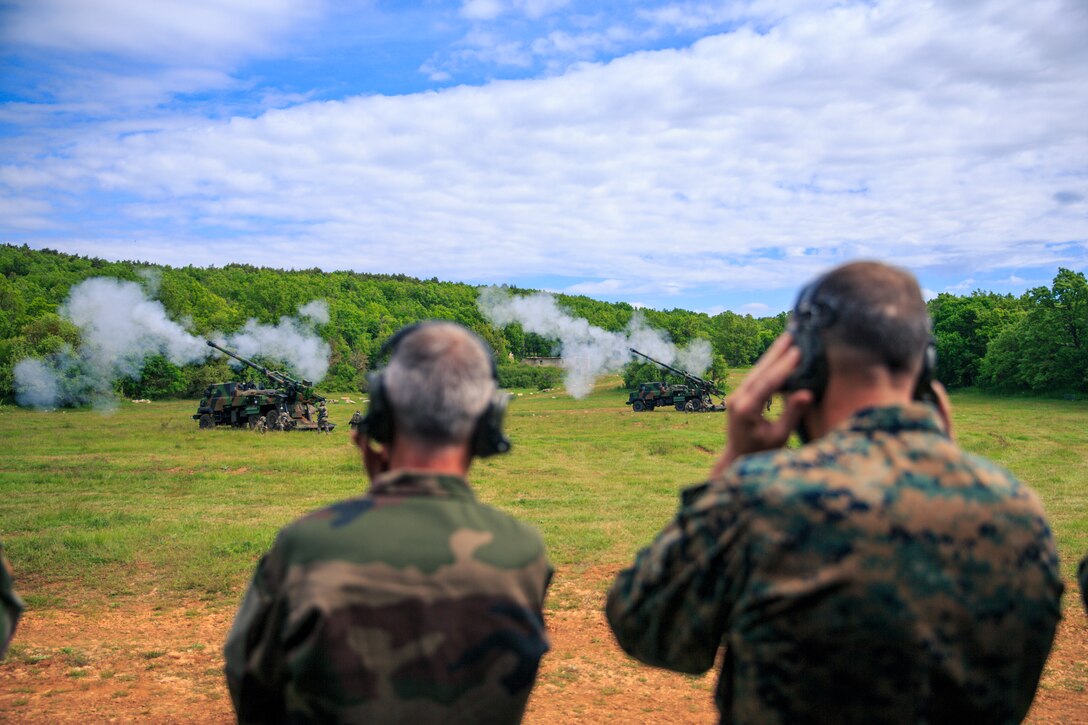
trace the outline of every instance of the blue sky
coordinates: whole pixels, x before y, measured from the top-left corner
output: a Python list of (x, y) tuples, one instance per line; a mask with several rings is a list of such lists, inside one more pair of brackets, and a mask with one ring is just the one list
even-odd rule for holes
[(510, 283), (656, 307), (771, 314), (787, 307), (803, 281), (841, 261), (882, 258), (914, 270), (928, 292), (1019, 291), (1050, 281), (1059, 266), (1088, 270), (1088, 5), (1079, 0), (937, 2), (796, 0), (592, 2), (573, 0), (485, 0), (399, 2), (268, 0), (10, 0), (0, 3), (0, 240), (111, 258), (203, 265), (231, 262), (396, 273), (476, 283)]

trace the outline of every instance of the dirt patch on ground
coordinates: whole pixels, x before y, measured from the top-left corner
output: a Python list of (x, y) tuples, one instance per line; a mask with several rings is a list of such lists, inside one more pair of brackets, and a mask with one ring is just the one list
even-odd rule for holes
[[(88, 605), (72, 610), (30, 611), (20, 625), (14, 648), (0, 667), (0, 721), (36, 723), (115, 722), (134, 721), (216, 723), (234, 720), (222, 675), (221, 647), (234, 613), (232, 608), (199, 600), (171, 602), (167, 605), (133, 598), (126, 601)], [(711, 723), (717, 720), (713, 702), (714, 675), (685, 676), (641, 666), (617, 649), (600, 608), (615, 567), (592, 567), (583, 571), (560, 571), (552, 588), (547, 619), (553, 648), (543, 663), (525, 720), (529, 723), (597, 723), (614, 722)], [(1088, 723), (1088, 626), (1074, 583), (1070, 582), (1064, 619), (1028, 722), (1036, 723)]]

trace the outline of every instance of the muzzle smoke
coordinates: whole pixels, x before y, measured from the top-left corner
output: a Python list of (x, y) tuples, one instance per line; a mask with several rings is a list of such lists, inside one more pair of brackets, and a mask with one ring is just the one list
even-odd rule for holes
[(643, 316), (636, 311), (624, 332), (611, 332), (591, 325), (584, 319), (574, 317), (561, 309), (551, 295), (543, 293), (522, 297), (513, 295), (499, 287), (481, 288), (477, 303), (480, 310), (492, 323), (501, 326), (517, 322), (526, 330), (559, 341), (560, 352), (566, 372), (565, 385), (568, 392), (577, 399), (583, 397), (591, 391), (595, 380), (601, 375), (617, 371), (635, 358), (628, 349), (632, 347), (658, 360), (699, 376), (711, 366), (711, 348), (708, 341), (700, 339), (683, 348), (678, 348), (663, 333), (648, 326)]
[[(161, 303), (149, 298), (139, 284), (110, 278), (91, 278), (73, 287), (67, 300), (57, 311), (80, 328), (82, 343), (78, 350), (68, 347), (44, 359), (26, 358), (14, 367), (16, 400), (21, 405), (43, 408), (82, 404), (109, 405), (114, 401), (113, 381), (123, 377), (139, 379), (145, 360), (151, 355), (161, 355), (176, 365), (198, 363), (217, 353), (205, 345), (204, 339), (190, 334), (180, 325), (169, 318)], [(239, 333), (212, 335), (212, 339), (246, 357), (259, 355), (286, 363), (304, 377), (317, 383), (327, 373), (330, 348), (314, 331), (315, 325), (328, 322), (328, 309), (324, 301), (315, 300), (300, 308), (300, 318), (282, 317), (277, 325), (266, 325), (250, 319)]]

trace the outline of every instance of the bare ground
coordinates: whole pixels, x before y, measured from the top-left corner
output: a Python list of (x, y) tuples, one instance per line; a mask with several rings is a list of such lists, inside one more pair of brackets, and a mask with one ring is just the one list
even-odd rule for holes
[[(234, 611), (216, 602), (165, 600), (156, 595), (122, 601), (86, 603), (76, 607), (28, 612), (18, 630), (15, 647), (0, 667), (0, 721), (26, 723), (110, 722), (139, 721), (217, 723), (234, 720), (222, 675), (221, 647)], [(605, 590), (615, 567), (598, 567), (559, 573), (552, 588), (548, 622), (553, 649), (545, 659), (528, 709), (527, 723), (599, 723), (610, 722), (709, 723), (717, 721), (712, 699), (715, 676), (688, 677), (642, 666), (626, 657), (615, 645), (601, 611)], [(1088, 723), (1088, 621), (1080, 605), (1075, 583), (1069, 581), (1063, 621), (1028, 722), (1039, 723)]]

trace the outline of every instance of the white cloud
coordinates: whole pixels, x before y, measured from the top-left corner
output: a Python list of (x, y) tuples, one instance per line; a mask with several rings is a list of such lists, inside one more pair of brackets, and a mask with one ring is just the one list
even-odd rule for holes
[(594, 282), (588, 282), (580, 283), (567, 287), (563, 292), (573, 295), (584, 295), (588, 296), (607, 295), (613, 294), (617, 292), (624, 291), (626, 287), (625, 283), (617, 279), (607, 279)]
[(571, 0), (515, 0), (514, 5), (528, 17), (532, 19), (537, 19), (554, 12), (567, 6)]
[(503, 2), (499, 0), (465, 0), (462, 4), (460, 12), (463, 17), (474, 20), (492, 20), (502, 14), (506, 9)]
[[(169, 108), (179, 107), (179, 95), (253, 92), (245, 102), (246, 110), (255, 111), (303, 102), (310, 94), (257, 88), (259, 81), (239, 79), (232, 74), (246, 61), (289, 53), (293, 48), (290, 39), (319, 20), (325, 5), (324, 0), (156, 0), (147, 3), (124, 0), (16, 0), (0, 4), (0, 43), (17, 63), (18, 70), (4, 79), (4, 91), (21, 101), (0, 104), (0, 119), (25, 132), (40, 133), (53, 126), (78, 125), (105, 119), (163, 117)], [(200, 113), (215, 113), (216, 109), (204, 107)]]
[[(21, 224), (64, 224), (65, 214), (112, 198), (109, 228), (68, 222), (66, 246), (131, 258), (134, 238), (141, 258), (188, 263), (251, 262), (398, 272), (455, 279), (507, 279), (543, 273), (602, 280), (645, 298), (727, 281), (732, 290), (783, 288), (847, 258), (882, 257), (915, 269), (942, 268), (980, 277), (979, 270), (1045, 265), (1084, 253), (1084, 205), (1054, 201), (1087, 196), (1088, 129), (1085, 125), (1088, 11), (1078, 2), (1007, 3), (994, 1), (962, 5), (866, 4), (793, 14), (759, 33), (747, 27), (701, 40), (689, 49), (636, 53), (605, 64), (585, 64), (560, 76), (407, 95), (305, 103), (250, 118), (165, 124), (151, 133), (81, 131), (44, 159), (39, 148), (6, 148), (0, 191), (21, 209)], [(480, 31), (469, 51), (522, 60), (531, 51)]]
[(970, 292), (977, 287), (975, 280), (972, 278), (968, 278), (946, 287), (946, 291), (962, 294)]
[(296, 24), (313, 16), (315, 4), (299, 0), (156, 0), (152, 2), (133, 2), (129, 0), (12, 0), (4, 12), (6, 19), (0, 26), (0, 41), (7, 45), (92, 54), (102, 53), (138, 61), (191, 63), (198, 66), (210, 66), (229, 58), (272, 51), (275, 41)]
[(771, 307), (765, 303), (759, 302), (753, 302), (742, 305), (740, 309), (742, 314), (749, 314), (756, 317), (765, 316), (771, 311)]
[(502, 0), (464, 0), (461, 5), (460, 12), (461, 16), (471, 20), (484, 21), (491, 21), (508, 12), (514, 11), (534, 20), (556, 11), (569, 4), (570, 0), (517, 0), (507, 3)]

